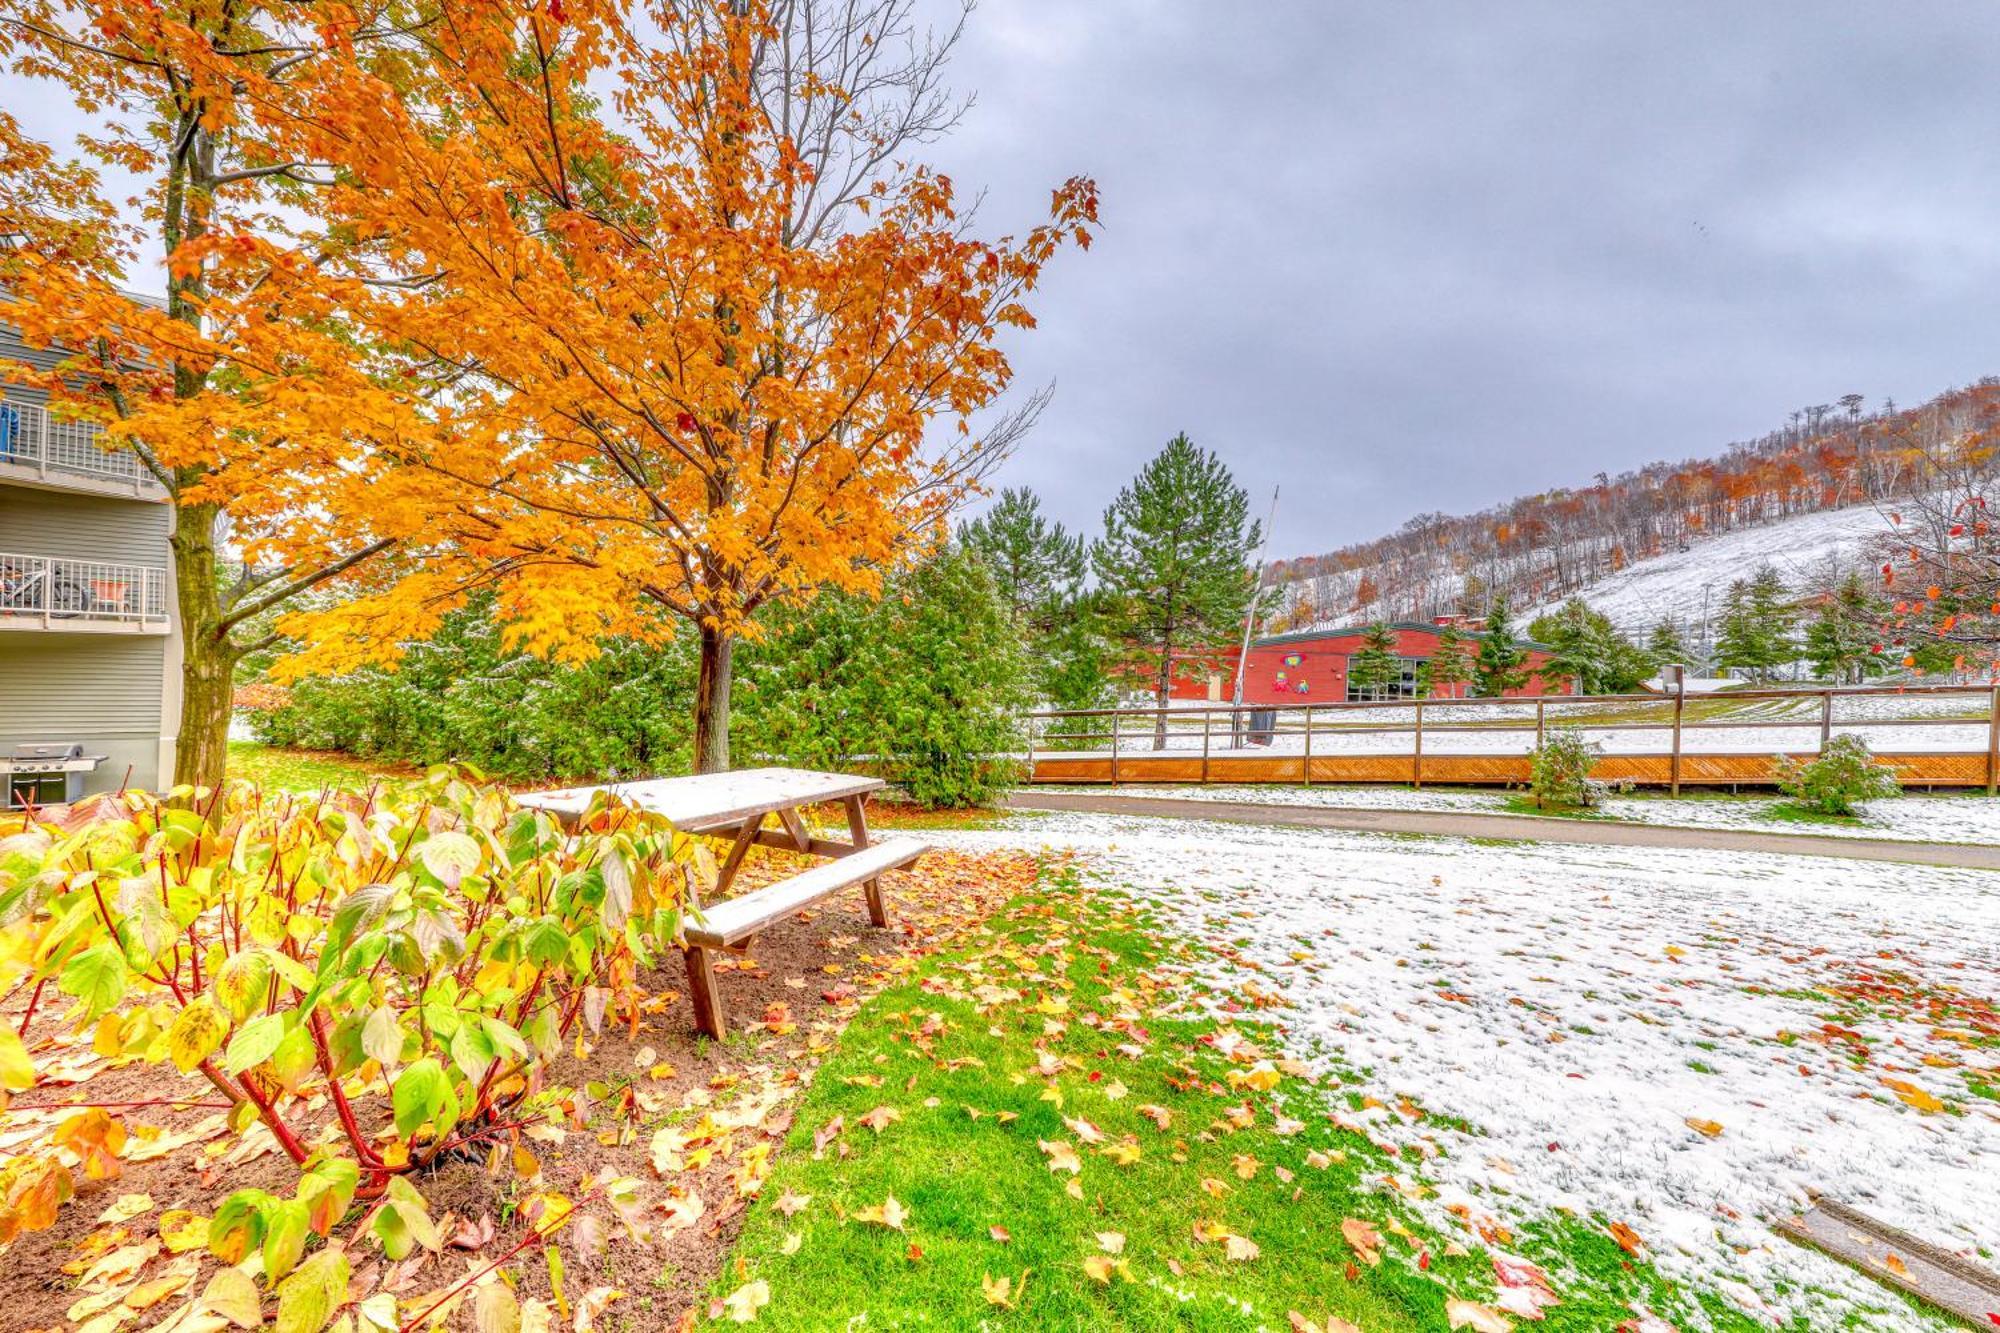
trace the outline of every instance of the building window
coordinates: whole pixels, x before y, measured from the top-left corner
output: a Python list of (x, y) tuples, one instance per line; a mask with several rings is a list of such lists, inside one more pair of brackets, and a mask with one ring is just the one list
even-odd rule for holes
[(1396, 659), (1398, 671), (1386, 686), (1373, 689), (1358, 689), (1352, 679), (1353, 657), (1349, 656), (1346, 697), (1349, 702), (1413, 698), (1417, 697), (1417, 673), (1428, 659), (1415, 657), (1400, 657)]

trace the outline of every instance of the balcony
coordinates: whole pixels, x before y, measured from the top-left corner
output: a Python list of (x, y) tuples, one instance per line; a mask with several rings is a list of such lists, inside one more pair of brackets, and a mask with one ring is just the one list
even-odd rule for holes
[(114, 632), (164, 634), (170, 630), (166, 572), (163, 568), (82, 561), (0, 552), (0, 630), (47, 630), (69, 632)]
[(96, 423), (57, 418), (41, 405), (0, 399), (0, 481), (153, 500), (165, 499), (164, 490), (131, 451), (101, 448), (101, 429)]

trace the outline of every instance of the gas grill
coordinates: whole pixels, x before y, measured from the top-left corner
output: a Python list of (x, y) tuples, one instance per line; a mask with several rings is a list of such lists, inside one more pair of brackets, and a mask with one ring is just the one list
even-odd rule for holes
[(86, 755), (81, 742), (16, 744), (9, 753), (0, 756), (0, 778), (5, 784), (4, 800), (0, 805), (10, 809), (72, 803), (81, 797), (84, 778), (107, 758), (102, 755)]

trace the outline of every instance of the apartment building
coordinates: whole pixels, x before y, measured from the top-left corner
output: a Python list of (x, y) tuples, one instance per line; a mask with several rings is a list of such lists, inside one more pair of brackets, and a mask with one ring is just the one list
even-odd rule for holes
[(27, 794), (44, 804), (65, 781), (49, 748), (81, 755), (61, 760), (85, 794), (131, 786), (161, 788), (171, 781), (179, 695), (179, 641), (168, 538), (174, 514), (165, 492), (132, 455), (100, 448), (97, 428), (51, 415), (42, 392), (14, 383), (9, 367), (52, 364), (56, 354), (28, 347), (0, 322), (0, 568), (0, 775), (9, 805)]

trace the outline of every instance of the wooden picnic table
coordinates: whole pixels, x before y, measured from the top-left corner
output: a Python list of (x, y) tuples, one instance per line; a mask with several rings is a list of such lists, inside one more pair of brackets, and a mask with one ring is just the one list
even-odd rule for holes
[[(516, 797), (521, 804), (548, 811), (568, 823), (579, 818), (599, 792), (607, 792), (639, 808), (668, 818), (680, 831), (725, 839), (731, 844), (717, 871), (716, 894), (726, 893), (751, 846), (763, 844), (828, 859), (830, 863), (707, 908), (695, 901), (693, 919), (685, 926), (687, 970), (698, 1027), (720, 1039), (727, 1026), (709, 952), (715, 949), (744, 950), (767, 926), (852, 884), (863, 883), (871, 924), (886, 928), (888, 920), (879, 877), (884, 871), (913, 863), (928, 848), (909, 838), (871, 841), (866, 819), (865, 797), (886, 785), (881, 779), (857, 775), (769, 767), (714, 774), (704, 774), (547, 791)], [(844, 805), (849, 831), (847, 843), (814, 836), (803, 821), (805, 807), (837, 801)], [(766, 827), (775, 814), (779, 828)]]

